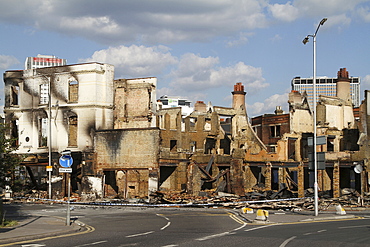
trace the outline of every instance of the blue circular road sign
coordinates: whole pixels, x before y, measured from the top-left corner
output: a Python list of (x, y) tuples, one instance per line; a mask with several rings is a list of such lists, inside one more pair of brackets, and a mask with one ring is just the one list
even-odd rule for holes
[(59, 162), (60, 166), (65, 167), (63, 168), (68, 168), (72, 166), (73, 162), (73, 160), (72, 156), (68, 155), (64, 155), (60, 157)]

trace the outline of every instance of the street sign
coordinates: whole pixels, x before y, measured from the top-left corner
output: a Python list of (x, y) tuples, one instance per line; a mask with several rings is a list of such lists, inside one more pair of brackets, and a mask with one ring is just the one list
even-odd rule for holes
[(59, 168), (59, 173), (72, 173), (72, 168)]
[(73, 160), (72, 156), (71, 156), (67, 154), (68, 155), (62, 155), (59, 160), (60, 167), (61, 166), (65, 168), (68, 168), (72, 166), (73, 162)]

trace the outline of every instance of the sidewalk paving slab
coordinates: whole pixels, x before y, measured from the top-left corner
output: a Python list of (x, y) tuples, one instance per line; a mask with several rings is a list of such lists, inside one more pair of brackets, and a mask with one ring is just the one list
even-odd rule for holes
[(11, 227), (6, 227), (0, 228), (0, 245), (3, 244), (21, 241), (31, 240), (35, 239), (55, 236), (67, 234), (82, 231), (84, 227), (80, 224), (78, 222), (74, 222), (69, 226), (66, 225), (66, 220), (62, 218), (49, 216), (11, 216), (12, 220), (18, 221), (18, 225)]

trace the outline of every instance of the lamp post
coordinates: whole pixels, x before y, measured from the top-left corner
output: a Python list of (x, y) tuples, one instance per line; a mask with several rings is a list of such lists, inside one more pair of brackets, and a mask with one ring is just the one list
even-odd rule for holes
[(52, 199), (52, 191), (51, 186), (52, 186), (51, 182), (52, 174), (52, 140), (51, 136), (52, 132), (51, 123), (51, 116), (52, 112), (51, 107), (52, 109), (51, 98), (51, 78), (43, 74), (39, 75), (42, 76), (48, 80), (48, 139), (47, 137), (48, 145), (48, 166), (46, 170), (47, 170), (48, 174), (48, 198), (51, 199)]
[(321, 26), (327, 21), (327, 18), (323, 18), (320, 22), (314, 34), (310, 35), (307, 35), (302, 42), (305, 44), (308, 42), (310, 37), (314, 38), (313, 39), (313, 114), (313, 123), (314, 135), (313, 139), (314, 159), (313, 157), (314, 165), (314, 202), (315, 216), (318, 216), (318, 175), (317, 154), (316, 146), (317, 140), (316, 141), (317, 135), (317, 120), (316, 105), (317, 101), (316, 86), (316, 37), (320, 27)]
[(52, 172), (50, 168), (52, 165), (52, 141), (51, 136), (52, 132), (51, 123), (51, 113), (52, 115), (51, 109), (52, 105), (51, 104), (51, 79), (49, 76), (48, 93), (48, 106), (49, 110), (48, 127), (48, 145), (49, 167), (48, 171), (49, 175), (48, 184), (48, 193), (50, 201), (52, 199), (51, 180), (52, 176)]

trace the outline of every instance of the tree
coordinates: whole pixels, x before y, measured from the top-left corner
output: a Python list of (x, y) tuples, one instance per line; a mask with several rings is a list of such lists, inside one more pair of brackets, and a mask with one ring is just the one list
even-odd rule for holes
[(15, 168), (19, 166), (19, 165), (22, 160), (22, 156), (13, 153), (18, 149), (17, 140), (16, 138), (8, 138), (7, 136), (7, 132), (11, 129), (3, 123), (0, 123), (0, 188), (4, 188), (9, 182), (7, 182), (5, 178), (8, 177), (14, 178), (14, 172)]

